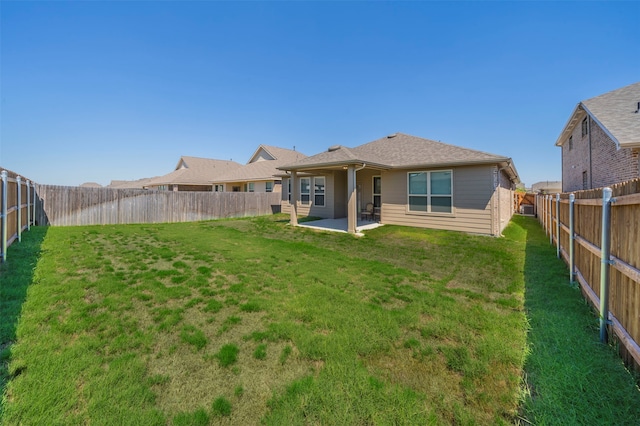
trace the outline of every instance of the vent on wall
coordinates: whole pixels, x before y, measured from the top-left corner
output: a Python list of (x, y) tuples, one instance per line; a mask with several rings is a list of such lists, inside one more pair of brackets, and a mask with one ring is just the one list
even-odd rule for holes
[(394, 133), (389, 135), (386, 137), (390, 139), (396, 137), (397, 135), (397, 133)]
[(333, 152), (339, 150), (341, 147), (341, 145), (333, 145), (328, 148), (328, 152)]

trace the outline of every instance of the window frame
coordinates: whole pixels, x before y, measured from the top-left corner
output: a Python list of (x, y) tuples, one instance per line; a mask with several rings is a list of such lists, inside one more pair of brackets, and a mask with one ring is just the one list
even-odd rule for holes
[[(300, 198), (299, 200), (301, 205), (310, 205), (311, 203), (311, 177), (302, 177), (299, 179), (300, 193)], [(304, 182), (306, 181), (308, 182), (307, 186), (307, 190), (305, 193), (303, 190), (303, 182)]]
[(587, 115), (582, 121), (582, 137), (588, 135), (589, 131), (588, 121), (589, 117)]
[[(452, 216), (455, 214), (454, 199), (454, 169), (435, 169), (433, 170), (419, 170), (407, 172), (407, 188), (406, 211), (407, 214), (418, 215), (425, 215)], [(433, 194), (432, 191), (431, 177), (432, 173), (441, 173), (446, 172), (450, 173), (450, 194)], [(424, 172), (426, 175), (426, 194), (411, 193), (410, 180), (410, 176), (413, 174), (419, 174)], [(433, 211), (433, 206), (432, 199), (449, 198), (450, 200), (450, 211), (446, 212), (440, 211)], [(411, 208), (411, 197), (418, 197), (426, 199), (426, 210), (415, 210)]]
[(274, 182), (272, 181), (266, 181), (265, 184), (265, 192), (269, 192), (267, 193), (273, 192)]
[(569, 138), (568, 143), (568, 149), (571, 150), (573, 149), (573, 136), (572, 134)]
[(251, 193), (255, 192), (255, 183), (253, 182), (247, 182), (247, 188), (246, 192), (251, 192)]
[[(319, 207), (326, 207), (326, 180), (325, 176), (317, 176), (313, 178), (313, 205)], [(323, 180), (322, 187), (322, 192), (318, 192), (316, 186), (316, 180)], [(318, 197), (322, 197), (322, 204), (317, 203)]]
[[(374, 175), (376, 176), (372, 176), (372, 201), (375, 209), (376, 208), (381, 208), (381, 176), (379, 175)], [(378, 179), (380, 183), (380, 192), (376, 193), (376, 179)], [(376, 205), (376, 197), (380, 198), (379, 199), (379, 201)]]

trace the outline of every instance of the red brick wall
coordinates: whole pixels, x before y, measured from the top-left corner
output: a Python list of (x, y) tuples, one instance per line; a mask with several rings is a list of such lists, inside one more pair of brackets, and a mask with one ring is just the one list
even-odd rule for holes
[[(591, 164), (590, 166), (589, 135), (582, 135), (582, 121), (578, 123), (572, 131), (573, 141), (572, 149), (568, 140), (562, 145), (562, 179), (563, 191), (567, 192), (602, 187), (640, 177), (639, 168), (638, 150), (626, 148), (617, 149), (615, 144), (597, 123), (590, 119), (591, 144)], [(586, 172), (587, 188), (583, 187), (583, 172)]]

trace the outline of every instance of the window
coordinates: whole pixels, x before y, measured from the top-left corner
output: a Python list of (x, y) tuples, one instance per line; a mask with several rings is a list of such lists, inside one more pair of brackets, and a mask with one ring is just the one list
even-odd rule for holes
[(291, 179), (287, 179), (287, 186), (288, 200), (290, 204), (291, 202)]
[(317, 206), (325, 206), (325, 177), (314, 177), (314, 204)]
[(569, 150), (572, 150), (573, 148), (573, 136), (570, 136), (569, 141)]
[(249, 182), (247, 185), (247, 192), (254, 192), (254, 182)]
[(589, 189), (588, 180), (588, 176), (587, 171), (583, 171), (582, 176), (582, 180), (583, 190)]
[(268, 181), (265, 183), (266, 191), (267, 192), (272, 192), (273, 190), (273, 183), (272, 181)]
[(452, 213), (452, 171), (435, 171), (413, 172), (408, 173), (408, 209), (412, 212), (439, 213)]
[(374, 207), (381, 207), (381, 177), (379, 176), (374, 176), (373, 179), (373, 201)]
[(588, 117), (587, 117), (583, 119), (582, 124), (582, 135), (583, 137), (588, 134)]
[(222, 184), (218, 184), (214, 185), (214, 192), (224, 192), (224, 185)]
[(232, 186), (232, 192), (240, 192), (240, 186)]
[(301, 178), (300, 181), (300, 198), (301, 204), (306, 205), (310, 204), (310, 178)]

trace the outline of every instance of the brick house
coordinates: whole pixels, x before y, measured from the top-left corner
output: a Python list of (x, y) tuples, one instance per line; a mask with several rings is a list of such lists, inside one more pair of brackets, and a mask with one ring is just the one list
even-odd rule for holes
[(562, 153), (562, 191), (567, 192), (586, 189), (598, 188), (640, 177), (640, 82), (579, 102), (554, 145), (561, 147)]

